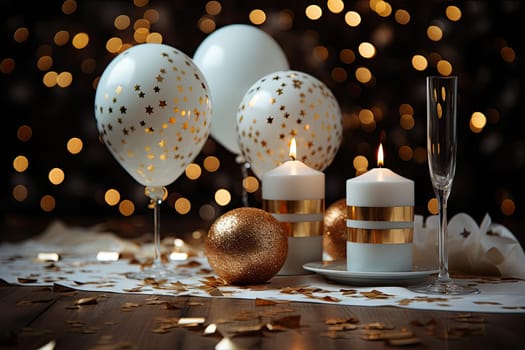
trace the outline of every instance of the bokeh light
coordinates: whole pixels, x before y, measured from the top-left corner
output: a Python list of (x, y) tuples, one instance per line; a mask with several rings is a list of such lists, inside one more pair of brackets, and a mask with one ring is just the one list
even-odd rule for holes
[(73, 37), (72, 44), (76, 49), (82, 49), (86, 47), (89, 43), (89, 38), (88, 34), (84, 33), (78, 33)]
[[(181, 1), (139, 0), (124, 2), (109, 8), (104, 1), (83, 2), (63, 0), (56, 6), (34, 3), (30, 14), (14, 1), (5, 6), (4, 55), (0, 57), (0, 76), (8, 113), (7, 187), (4, 212), (50, 213), (49, 217), (81, 212), (92, 217), (151, 215), (143, 192), (116, 162), (100, 141), (93, 117), (93, 95), (103, 70), (116, 55), (139, 43), (165, 43), (181, 49), (190, 56), (205, 38), (219, 28), (232, 23), (248, 23), (268, 33), (279, 43), (293, 68), (317, 76), (334, 93), (343, 113), (343, 142), (334, 162), (326, 170), (328, 202), (345, 195), (345, 179), (362, 174), (375, 165), (377, 145), (380, 139), (385, 143), (389, 167), (416, 182), (416, 204), (421, 214), (437, 214), (428, 172), (425, 132), (426, 118), (424, 95), (426, 75), (460, 76), (461, 120), (458, 124), (458, 151), (462, 154), (455, 180), (462, 191), (454, 190), (449, 204), (451, 213), (461, 211), (474, 212), (479, 218), (488, 212), (496, 223), (500, 220), (525, 228), (523, 186), (519, 180), (525, 166), (525, 142), (520, 124), (523, 99), (521, 40), (517, 31), (521, 18), (518, 8), (504, 2), (478, 1), (475, 6), (469, 3), (415, 2), (405, 3), (377, 0), (351, 3), (338, 0), (315, 2), (286, 1), (271, 3), (205, 1), (186, 6)], [(176, 182), (168, 186), (170, 195), (163, 210), (173, 209), (190, 223), (201, 222), (204, 227), (226, 210), (243, 205), (259, 206), (261, 185), (241, 156), (225, 150), (211, 135), (202, 151)]]
[(120, 201), (120, 193), (115, 189), (108, 189), (105, 193), (104, 197), (105, 201), (109, 206), (113, 206), (117, 205)]
[(215, 21), (211, 18), (207, 16), (204, 16), (199, 19), (198, 26), (199, 28), (202, 32), (207, 34), (212, 32), (216, 29), (216, 25)]
[(342, 0), (327, 0), (327, 8), (333, 13), (341, 13), (344, 9), (345, 4), (344, 3)]
[(206, 171), (211, 172), (211, 173), (215, 172), (219, 169), (220, 165), (220, 160), (215, 156), (207, 156), (204, 160), (203, 165)]
[(27, 199), (28, 195), (28, 191), (27, 187), (21, 184), (14, 186), (13, 190), (12, 191), (12, 195), (13, 197), (16, 201), (21, 202)]
[(432, 25), (427, 28), (427, 35), (430, 40), (435, 41), (439, 41), (441, 40), (443, 36), (443, 32), (441, 28), (439, 26), (435, 25)]
[(133, 215), (135, 210), (135, 206), (133, 202), (131, 200), (125, 199), (120, 202), (118, 206), (119, 213), (123, 216), (127, 217)]
[(351, 27), (356, 27), (360, 25), (361, 21), (361, 17), (359, 13), (354, 11), (348, 11), (345, 15), (344, 19), (345, 19), (346, 24)]
[(40, 205), (41, 209), (45, 212), (50, 212), (54, 210), (56, 205), (56, 201), (54, 197), (50, 195), (43, 195), (40, 201)]
[(320, 6), (316, 5), (308, 5), (305, 10), (305, 13), (308, 19), (309, 18), (311, 20), (317, 20), (321, 18), (322, 14), (322, 10)]
[(413, 68), (419, 71), (424, 71), (426, 70), (428, 66), (428, 62), (426, 58), (422, 55), (414, 55), (412, 58), (412, 64)]
[(430, 198), (432, 199), (428, 200), (427, 205), (428, 212), (432, 215), (437, 215), (439, 211), (439, 203), (437, 199), (438, 198)]
[(64, 181), (65, 177), (64, 171), (62, 169), (58, 168), (54, 168), (49, 171), (48, 180), (54, 185), (58, 185), (62, 183)]
[(368, 68), (364, 67), (360, 67), (356, 69), (355, 74), (356, 79), (360, 82), (364, 84), (365, 84), (371, 81), (372, 77), (372, 73), (371, 72)]
[(131, 24), (131, 20), (129, 16), (123, 14), (116, 17), (113, 23), (115, 28), (119, 30), (123, 30), (127, 29), (130, 25)]
[(226, 189), (220, 189), (215, 192), (215, 201), (218, 205), (223, 206), (225, 206), (229, 204), (231, 200), (231, 196), (230, 192)]
[(266, 20), (266, 13), (263, 11), (259, 9), (255, 9), (251, 11), (249, 15), (250, 22), (256, 25), (262, 25)]
[(396, 22), (403, 25), (407, 25), (410, 21), (410, 14), (407, 10), (401, 9), (399, 9), (395, 11), (395, 18)]
[(461, 9), (458, 7), (454, 5), (448, 5), (446, 9), (446, 15), (449, 20), (456, 22), (460, 20), (462, 15)]
[(483, 113), (479, 112), (473, 112), (471, 116), (469, 124), (471, 131), (475, 133), (480, 133), (486, 125), (487, 121), (486, 117)]
[(13, 37), (16, 42), (21, 43), (27, 40), (29, 36), (29, 32), (28, 28), (24, 27), (17, 28), (14, 34)]
[(356, 171), (363, 172), (367, 170), (368, 168), (368, 162), (367, 158), (361, 155), (357, 155), (353, 160), (353, 165)]
[(202, 172), (201, 168), (198, 164), (194, 163), (191, 163), (186, 167), (185, 172), (186, 175), (189, 179), (194, 180), (198, 179), (201, 176)]
[(212, 16), (214, 16), (219, 15), (222, 10), (222, 6), (220, 2), (221, 1), (208, 1), (205, 6), (205, 9), (206, 13)]
[(74, 13), (77, 9), (77, 4), (75, 0), (65, 0), (62, 4), (61, 11), (66, 15), (70, 15)]
[(505, 216), (509, 216), (513, 214), (514, 214), (516, 208), (515, 205), (514, 201), (512, 199), (506, 198), (501, 203), (501, 211)]
[(371, 58), (375, 56), (376, 51), (374, 45), (368, 42), (364, 42), (360, 44), (358, 48), (358, 51), (361, 56), (365, 58)]
[(74, 138), (69, 139), (66, 146), (69, 153), (73, 154), (77, 154), (81, 152), (83, 147), (83, 143), (81, 139), (76, 137), (72, 137)]
[(29, 161), (28, 158), (22, 155), (20, 155), (16, 157), (13, 162), (13, 168), (18, 172), (22, 172), (26, 171), (29, 165)]
[(252, 193), (256, 192), (259, 188), (259, 181), (256, 177), (252, 176), (247, 176), (243, 181), (242, 183), (243, 187), (248, 193)]
[(178, 198), (175, 202), (174, 207), (177, 213), (184, 215), (189, 213), (191, 209), (191, 203), (189, 199), (182, 197), (180, 198)]

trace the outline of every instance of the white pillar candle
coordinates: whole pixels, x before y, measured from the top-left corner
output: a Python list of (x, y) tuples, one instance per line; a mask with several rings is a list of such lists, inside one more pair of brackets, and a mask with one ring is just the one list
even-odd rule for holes
[(305, 263), (322, 260), (322, 244), (325, 186), (325, 176), (323, 172), (311, 168), (302, 162), (292, 159), (263, 174), (262, 179), (262, 190), (263, 208), (273, 215), (282, 225), (288, 235), (288, 256), (278, 275), (292, 275), (310, 273), (302, 268)]
[(293, 200), (316, 199), (324, 199), (325, 193), (325, 177), (324, 173), (311, 168), (302, 162), (297, 160), (289, 160), (275, 168), (264, 173), (262, 179), (262, 195), (263, 199), (280, 199)]
[(414, 206), (414, 182), (397, 174), (388, 168), (373, 168), (367, 172), (354, 178), (347, 180), (347, 203), (350, 201), (352, 205), (371, 207), (411, 206)]
[(412, 271), (412, 249), (414, 190), (414, 182), (397, 174), (386, 168), (375, 168), (346, 182), (347, 222), (347, 271)]

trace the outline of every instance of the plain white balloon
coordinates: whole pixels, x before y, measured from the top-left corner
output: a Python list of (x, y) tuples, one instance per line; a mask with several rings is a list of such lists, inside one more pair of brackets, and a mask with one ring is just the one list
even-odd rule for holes
[(205, 38), (198, 47), (193, 57), (194, 61), (206, 77), (213, 102), (213, 107), (211, 131), (211, 136), (231, 152), (235, 154), (241, 154), (235, 129), (235, 120), (238, 106), (245, 93), (253, 83), (263, 76), (274, 71), (289, 69), (288, 61), (283, 51), (276, 41), (269, 34), (258, 28), (250, 25), (240, 24), (233, 24), (218, 29)]
[(317, 170), (322, 171), (331, 164), (341, 144), (343, 135), (342, 114), (338, 103), (335, 97), (325, 84), (307, 73), (289, 70), (273, 72), (263, 77), (250, 87), (243, 98), (238, 110), (236, 125), (240, 148), (244, 157), (257, 177), (261, 180), (263, 174), (290, 159), (290, 146), (292, 138), (296, 140), (297, 150), (296, 159)]
[(134, 46), (117, 55), (105, 69), (97, 86), (95, 100), (95, 115), (101, 139), (120, 164), (136, 181), (145, 186), (153, 187), (169, 185), (176, 180), (199, 153), (208, 137), (211, 123), (211, 101), (205, 77), (189, 56), (169, 45), (148, 43)]

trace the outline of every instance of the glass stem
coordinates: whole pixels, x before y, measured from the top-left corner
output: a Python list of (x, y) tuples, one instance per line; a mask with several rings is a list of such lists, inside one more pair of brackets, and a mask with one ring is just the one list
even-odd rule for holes
[(160, 238), (160, 207), (163, 201), (167, 195), (167, 191), (165, 187), (161, 186), (155, 186), (149, 187), (148, 185), (145, 189), (145, 193), (150, 199), (150, 207), (153, 207), (154, 215), (153, 239), (154, 249), (153, 264), (152, 268), (161, 268), (163, 264), (162, 263), (161, 253)]
[(438, 237), (439, 268), (438, 280), (442, 282), (446, 282), (450, 281), (448, 266), (447, 238), (448, 234), (448, 225), (447, 212), (448, 190), (437, 190), (437, 194), (439, 198), (439, 221), (438, 228), (439, 232)]
[(244, 207), (248, 207), (249, 206), (248, 195), (246, 188), (246, 184), (245, 182), (248, 176), (248, 163), (244, 163), (241, 165), (242, 181), (241, 185), (242, 187), (242, 202)]
[(154, 238), (153, 236), (154, 244), (154, 254), (153, 267), (160, 267), (162, 264), (161, 258), (160, 243), (160, 206), (162, 202), (162, 199), (152, 199), (153, 203), (154, 217)]

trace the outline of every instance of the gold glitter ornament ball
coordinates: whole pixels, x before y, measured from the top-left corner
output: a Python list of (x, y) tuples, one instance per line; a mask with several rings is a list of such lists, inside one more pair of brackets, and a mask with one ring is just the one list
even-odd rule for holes
[(327, 260), (346, 260), (346, 243), (347, 239), (346, 232), (346, 198), (342, 198), (333, 203), (325, 210), (324, 221), (323, 249)]
[(210, 227), (206, 240), (206, 255), (210, 266), (218, 276), (233, 285), (241, 285), (260, 284), (266, 282), (276, 274), (284, 264), (287, 256), (288, 248), (288, 239), (278, 220), (264, 210), (250, 207), (243, 207), (229, 211), (218, 218)]

